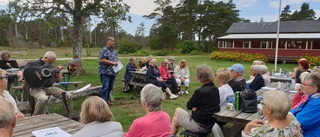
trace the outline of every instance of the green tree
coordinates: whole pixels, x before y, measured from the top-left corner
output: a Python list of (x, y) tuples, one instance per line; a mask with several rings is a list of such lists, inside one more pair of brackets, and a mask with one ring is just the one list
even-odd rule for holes
[(122, 40), (118, 42), (118, 52), (121, 54), (127, 54), (136, 52), (139, 47), (139, 45), (134, 39), (125, 37), (121, 39)]
[(126, 14), (129, 10), (130, 7), (121, 0), (100, 0), (88, 1), (76, 0), (72, 1), (58, 0), (53, 1), (49, 0), (30, 0), (26, 1), (20, 0), (14, 0), (17, 2), (32, 11), (36, 11), (38, 16), (61, 12), (67, 14), (72, 17), (73, 31), (73, 58), (79, 60), (76, 73), (79, 74), (84, 73), (84, 70), (82, 66), (82, 32), (84, 20), (90, 16), (100, 16), (98, 17), (104, 16), (104, 17), (108, 16), (115, 17), (115, 13), (119, 19), (127, 20)]
[(309, 3), (303, 3), (301, 7), (300, 11), (295, 11), (291, 16), (290, 20), (294, 21), (301, 20), (314, 20), (316, 19), (314, 10), (313, 9), (309, 9)]
[(177, 41), (177, 34), (175, 29), (172, 23), (168, 22), (165, 22), (160, 26), (159, 31), (159, 45), (161, 48), (162, 49), (166, 51), (169, 51), (174, 49), (176, 45)]
[(281, 13), (280, 17), (280, 21), (289, 21), (291, 17), (291, 13), (290, 15), (291, 11), (290, 10), (290, 5), (286, 5), (284, 8), (284, 9)]

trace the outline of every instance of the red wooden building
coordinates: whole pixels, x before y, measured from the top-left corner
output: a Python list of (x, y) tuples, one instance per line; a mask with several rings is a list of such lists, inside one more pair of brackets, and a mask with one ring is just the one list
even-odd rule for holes
[[(218, 45), (219, 51), (234, 51), (250, 53), (260, 53), (265, 55), (269, 58), (274, 58), (275, 54), (276, 43), (277, 33), (277, 22), (260, 22), (258, 23), (234, 23), (227, 31), (225, 36), (218, 38)], [(280, 24), (280, 29), (278, 51), (278, 57), (298, 57), (304, 54), (315, 56), (320, 56), (320, 21), (281, 21)]]

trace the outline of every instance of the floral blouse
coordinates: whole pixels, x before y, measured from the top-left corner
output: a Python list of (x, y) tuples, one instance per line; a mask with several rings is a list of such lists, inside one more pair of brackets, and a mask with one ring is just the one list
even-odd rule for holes
[(251, 129), (251, 133), (249, 135), (242, 132), (242, 137), (303, 137), (302, 133), (300, 126), (300, 124), (294, 116), (290, 113), (289, 114), (292, 118), (292, 119), (291, 123), (287, 126), (283, 128), (279, 129), (273, 128), (266, 124), (269, 121), (266, 121), (264, 126), (256, 128)]

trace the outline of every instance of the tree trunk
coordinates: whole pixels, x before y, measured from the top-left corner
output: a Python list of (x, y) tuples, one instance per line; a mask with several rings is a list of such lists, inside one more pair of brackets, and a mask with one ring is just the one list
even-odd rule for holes
[(81, 17), (77, 15), (73, 15), (73, 32), (74, 37), (73, 44), (74, 42), (73, 51), (73, 59), (78, 61), (76, 67), (76, 75), (83, 74), (85, 73), (85, 71), (82, 66), (82, 25), (83, 21), (82, 17)]

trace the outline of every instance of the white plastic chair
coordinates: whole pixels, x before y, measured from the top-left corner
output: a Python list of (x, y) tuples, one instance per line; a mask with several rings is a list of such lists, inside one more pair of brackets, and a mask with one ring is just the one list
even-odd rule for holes
[(223, 133), (221, 129), (217, 123), (215, 123), (212, 129), (212, 133), (214, 136), (215, 137), (224, 137)]

